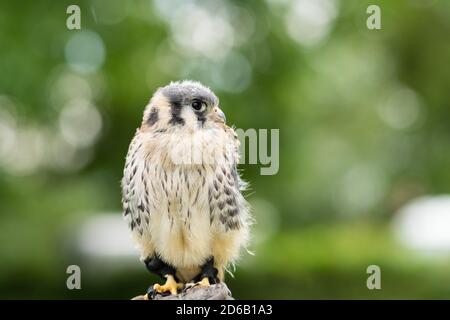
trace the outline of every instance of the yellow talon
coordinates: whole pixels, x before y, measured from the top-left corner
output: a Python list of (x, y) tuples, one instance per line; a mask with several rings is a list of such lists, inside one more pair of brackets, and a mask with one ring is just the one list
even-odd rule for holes
[(169, 292), (173, 295), (177, 295), (177, 290), (183, 288), (183, 284), (181, 283), (177, 283), (173, 276), (171, 275), (167, 275), (166, 278), (167, 279), (165, 284), (164, 285), (156, 284), (152, 287), (156, 292), (161, 293)]
[(209, 278), (207, 277), (203, 277), (205, 278), (201, 278), (203, 279), (196, 284), (200, 287), (206, 287), (210, 286)]

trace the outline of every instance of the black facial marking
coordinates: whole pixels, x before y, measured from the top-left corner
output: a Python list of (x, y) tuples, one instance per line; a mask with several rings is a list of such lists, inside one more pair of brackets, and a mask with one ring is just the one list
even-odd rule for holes
[(176, 125), (183, 125), (185, 124), (185, 120), (182, 118), (180, 116), (182, 108), (181, 102), (178, 100), (172, 100), (170, 101), (171, 115), (171, 119), (169, 120), (169, 124)]
[(205, 124), (206, 119), (205, 115), (205, 111), (199, 112), (200, 111), (195, 111), (195, 113), (197, 117), (197, 119), (202, 126), (203, 126), (204, 122)]
[(159, 119), (158, 110), (157, 108), (152, 108), (149, 116), (147, 120), (147, 123), (151, 126), (155, 124)]

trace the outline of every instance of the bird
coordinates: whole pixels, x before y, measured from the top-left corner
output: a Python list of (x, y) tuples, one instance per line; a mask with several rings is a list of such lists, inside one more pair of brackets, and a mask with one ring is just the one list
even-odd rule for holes
[(226, 124), (226, 117), (219, 105), (219, 100), (212, 90), (197, 81), (183, 80), (170, 83), (156, 90), (144, 110), (142, 121), (129, 146), (121, 183), (122, 191), (123, 216), (140, 253), (140, 259), (149, 271), (166, 280), (164, 284), (157, 283), (149, 287), (144, 298), (149, 299), (152, 294), (176, 294), (185, 287), (196, 286), (205, 287), (224, 281), (225, 272), (236, 263), (243, 249), (247, 249), (250, 238), (250, 227), (253, 222), (249, 205), (243, 194), (248, 186), (238, 170), (239, 154), (239, 139), (234, 129)]

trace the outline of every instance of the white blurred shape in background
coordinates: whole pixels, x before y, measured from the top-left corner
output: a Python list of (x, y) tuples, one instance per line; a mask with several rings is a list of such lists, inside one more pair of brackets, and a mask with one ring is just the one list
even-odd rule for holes
[(102, 39), (97, 33), (90, 31), (82, 31), (73, 34), (65, 46), (65, 56), (68, 66), (74, 71), (83, 74), (95, 73), (103, 64), (105, 57), (105, 48)]
[(419, 125), (423, 122), (424, 110), (416, 93), (412, 90), (406, 87), (401, 87), (393, 90), (388, 95), (384, 102), (378, 106), (378, 113), (381, 119), (390, 127), (397, 130), (408, 129), (417, 125)]
[(121, 213), (104, 213), (91, 217), (82, 224), (76, 237), (76, 248), (83, 256), (91, 260), (97, 260), (107, 258), (113, 260), (124, 260), (135, 261), (138, 266), (139, 253), (132, 241), (131, 235)]
[(270, 240), (279, 231), (280, 225), (280, 213), (276, 207), (270, 202), (262, 198), (256, 198), (251, 201), (251, 206), (253, 214), (254, 213), (256, 221), (255, 225), (252, 228), (252, 241), (256, 246)]
[(327, 37), (331, 29), (332, 24), (338, 13), (338, 4), (336, 0), (295, 0), (290, 3), (290, 8), (286, 11), (285, 23), (287, 31), (291, 38), (300, 44), (307, 47), (311, 47), (318, 44)]
[[(235, 93), (241, 92), (248, 88), (252, 80), (252, 67), (245, 56), (239, 53), (236, 49), (247, 44), (255, 33), (255, 19), (252, 13), (244, 7), (227, 2), (212, 1), (178, 0), (154, 0), (153, 4), (157, 14), (170, 28), (171, 33), (168, 43), (164, 43), (158, 50), (157, 58), (160, 62), (159, 66), (164, 72), (176, 77), (195, 78), (206, 83), (211, 83), (214, 89)], [(166, 67), (171, 65), (179, 67)]]
[(62, 106), (71, 100), (77, 99), (81, 99), (90, 100), (93, 98), (93, 89), (88, 81), (82, 76), (78, 74), (64, 70), (63, 71), (57, 70), (57, 75), (51, 78), (49, 82), (50, 99), (53, 107), (57, 110), (60, 110)]
[(342, 214), (350, 216), (364, 213), (376, 206), (382, 199), (386, 190), (387, 178), (382, 168), (372, 164), (359, 164), (349, 169), (343, 176), (337, 185), (335, 196), (336, 204)]
[(13, 151), (16, 139), (16, 118), (13, 114), (15, 111), (15, 107), (12, 101), (6, 96), (0, 94), (0, 163), (7, 159), (9, 155)]
[(95, 143), (101, 131), (102, 125), (102, 119), (100, 114), (96, 107), (92, 105), (87, 101), (80, 99), (73, 100), (64, 106), (60, 114), (59, 121), (59, 128), (64, 139), (69, 143), (80, 148), (91, 146)]
[(230, 24), (226, 14), (221, 12), (226, 9), (221, 8), (217, 11), (208, 10), (206, 7), (200, 7), (193, 4), (188, 6), (182, 6), (175, 16), (170, 22), (173, 37), (176, 43), (184, 50), (203, 55), (213, 60), (220, 60), (226, 56), (233, 46), (234, 42), (234, 31)]
[(407, 204), (396, 213), (393, 223), (395, 235), (401, 243), (408, 247), (429, 255), (443, 254), (450, 255), (450, 195), (442, 195), (440, 196), (427, 196), (416, 199)]
[[(99, 139), (102, 129), (102, 117), (97, 107), (87, 100), (80, 98), (74, 98), (64, 103), (60, 111), (57, 131), (53, 126), (47, 126), (37, 123), (33, 123), (19, 118), (16, 111), (16, 102), (6, 96), (0, 96), (0, 169), (4, 169), (7, 173), (22, 176), (29, 175), (47, 169), (59, 171), (76, 171), (85, 166), (92, 159), (92, 148)], [(73, 96), (71, 92), (65, 99), (62, 95), (54, 99), (61, 102)], [(88, 89), (84, 86), (84, 91), (89, 98)]]
[(212, 71), (212, 79), (211, 79), (215, 86), (220, 88), (225, 91), (230, 92), (236, 93), (244, 91), (249, 85), (251, 81), (252, 75), (252, 70), (251, 66), (247, 60), (244, 56), (238, 53), (233, 52), (228, 55), (227, 58)]

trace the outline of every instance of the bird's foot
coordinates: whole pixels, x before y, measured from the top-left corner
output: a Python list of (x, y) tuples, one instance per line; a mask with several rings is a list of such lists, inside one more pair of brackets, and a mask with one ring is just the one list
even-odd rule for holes
[(207, 260), (203, 266), (201, 268), (201, 273), (194, 278), (190, 283), (186, 284), (186, 289), (189, 289), (195, 287), (199, 287), (203, 288), (208, 287), (212, 284), (215, 284), (220, 282), (219, 278), (217, 277), (218, 273), (218, 269), (214, 267), (214, 259), (212, 256), (211, 258)]
[(201, 287), (209, 287), (211, 285), (208, 277), (204, 277), (203, 279), (198, 282), (197, 282), (196, 286)]
[[(178, 291), (179, 290), (180, 290), (184, 287), (183, 283), (178, 283), (172, 275), (167, 275), (166, 278), (167, 279), (165, 284), (163, 285), (158, 284), (154, 284), (153, 289), (154, 294), (158, 293), (163, 294), (169, 292), (171, 293), (169, 294), (176, 295)], [(149, 294), (147, 294), (147, 300)]]
[[(208, 287), (212, 284), (211, 283), (208, 277), (203, 277), (200, 281), (194, 282), (190, 282), (186, 284), (186, 290), (190, 289), (194, 287), (198, 287), (203, 288)], [(216, 283), (214, 280), (213, 283)]]

